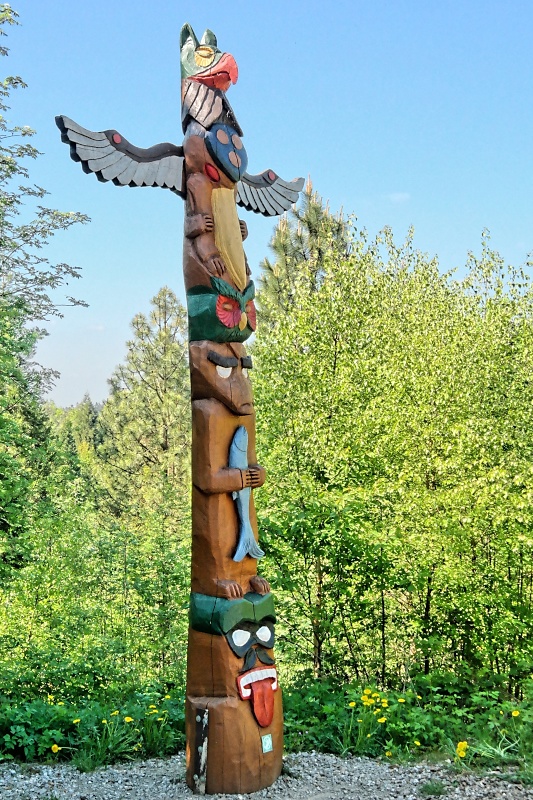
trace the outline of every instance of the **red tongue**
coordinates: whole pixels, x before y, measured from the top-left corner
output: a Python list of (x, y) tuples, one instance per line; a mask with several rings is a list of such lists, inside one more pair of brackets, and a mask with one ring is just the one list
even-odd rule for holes
[(272, 678), (267, 678), (251, 683), (250, 686), (252, 693), (251, 701), (254, 715), (258, 723), (262, 727), (268, 727), (272, 722), (274, 710), (274, 693), (272, 690)]

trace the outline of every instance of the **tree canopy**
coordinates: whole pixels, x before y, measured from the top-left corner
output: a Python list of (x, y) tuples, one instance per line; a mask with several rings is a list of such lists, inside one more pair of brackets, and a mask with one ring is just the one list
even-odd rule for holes
[[(254, 345), (259, 447), (270, 478), (259, 498), (270, 566), (282, 588), (287, 644), (301, 665), (313, 664), (316, 675), (358, 676), (392, 684), (420, 671), (487, 668), (507, 676), (509, 685), (527, 676), (532, 660), (527, 631), (531, 624), (532, 555), (531, 478), (532, 439), (529, 422), (531, 403), (532, 287), (521, 271), (505, 266), (484, 234), (480, 257), (471, 254), (463, 277), (440, 273), (437, 261), (414, 250), (411, 236), (399, 247), (387, 229), (373, 244), (347, 222), (335, 220), (337, 228), (324, 237), (318, 272), (312, 250), (296, 255), (285, 275), (286, 290), (281, 300), (268, 284), (257, 300), (269, 323)], [(305, 210), (277, 227), (272, 249), (283, 265), (286, 241), (311, 237), (303, 228), (307, 208), (318, 200), (308, 193)], [(268, 265), (267, 280), (276, 272), (277, 261)]]

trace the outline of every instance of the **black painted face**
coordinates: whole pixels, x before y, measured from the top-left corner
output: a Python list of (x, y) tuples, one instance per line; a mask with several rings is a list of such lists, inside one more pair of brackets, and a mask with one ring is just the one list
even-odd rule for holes
[(255, 622), (245, 621), (239, 623), (230, 631), (226, 635), (227, 640), (230, 647), (235, 654), (240, 657), (244, 657), (253, 646), (257, 645), (265, 649), (271, 649), (274, 645), (275, 637), (274, 624), (269, 620), (261, 620), (259, 623)]

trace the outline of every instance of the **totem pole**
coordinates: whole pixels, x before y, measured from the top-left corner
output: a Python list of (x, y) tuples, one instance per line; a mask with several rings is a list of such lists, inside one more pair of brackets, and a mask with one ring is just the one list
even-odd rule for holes
[(75, 161), (80, 161), (84, 171), (120, 186), (157, 186), (169, 189), (185, 199), (184, 274), (188, 309), (192, 412), (192, 555), (186, 702), (187, 783), (196, 793), (249, 793), (271, 785), (281, 772), (283, 744), (282, 705), (273, 650), (275, 614), (269, 583), (257, 575), (257, 562), (264, 554), (260, 546), (252, 491), (264, 484), (265, 472), (257, 463), (255, 448), (255, 414), (249, 376), (253, 361), (242, 346), (256, 328), (254, 286), (242, 244), (247, 235), (246, 223), (238, 218), (237, 205), (269, 217), (281, 214), (297, 201), (304, 180), (284, 181), (270, 169), (258, 175), (247, 174), (247, 155), (241, 139), (242, 132), (225, 94), (239, 74), (234, 57), (218, 50), (216, 36), (207, 29), (200, 42), (188, 23), (181, 30), (182, 124), (185, 137), (182, 147), (167, 143), (144, 149), (133, 146), (116, 129), (93, 133), (61, 115), (55, 119)]

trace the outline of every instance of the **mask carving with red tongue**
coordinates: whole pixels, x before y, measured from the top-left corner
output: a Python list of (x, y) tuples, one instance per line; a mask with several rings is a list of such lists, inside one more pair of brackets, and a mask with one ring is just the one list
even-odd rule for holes
[(240, 696), (243, 700), (249, 699), (251, 701), (253, 713), (256, 720), (261, 727), (268, 727), (272, 722), (274, 711), (274, 692), (278, 689), (277, 674), (275, 667), (267, 667), (250, 670), (240, 675), (237, 680), (237, 684)]
[(232, 651), (238, 659), (244, 659), (240, 672), (236, 677), (236, 686), (241, 700), (250, 701), (252, 713), (260, 727), (267, 728), (272, 724), (275, 708), (274, 694), (278, 691), (278, 680), (273, 651), (275, 640), (275, 616), (272, 595), (268, 594), (263, 596), (251, 592), (239, 600), (229, 600), (192, 593), (190, 605), (190, 621), (193, 629), (213, 635), (223, 635)]

